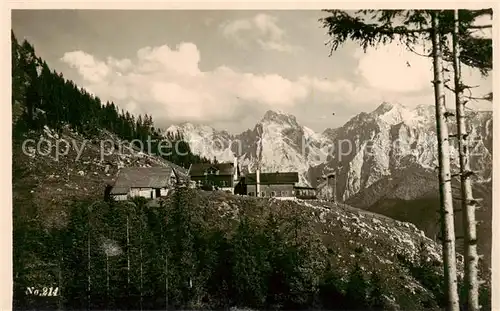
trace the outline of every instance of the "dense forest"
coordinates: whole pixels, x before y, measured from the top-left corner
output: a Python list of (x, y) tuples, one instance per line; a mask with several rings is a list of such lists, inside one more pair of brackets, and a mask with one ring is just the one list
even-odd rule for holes
[[(103, 309), (158, 310), (168, 308), (185, 308), (218, 309), (236, 306), (271, 309), (304, 309), (314, 306), (330, 309), (383, 309), (385, 290), (378, 275), (365, 273), (356, 265), (345, 282), (326, 261), (318, 237), (299, 213), (293, 213), (288, 220), (271, 215), (260, 221), (243, 211), (234, 224), (225, 224), (205, 221), (213, 218), (214, 211), (197, 207), (190, 189), (178, 189), (169, 202), (162, 202), (160, 207), (149, 207), (142, 198), (129, 203), (81, 202), (72, 206), (70, 223), (66, 228), (47, 232), (35, 226), (18, 228), (16, 256), (24, 259), (14, 268), (19, 277), (15, 283), (15, 308), (22, 309), (35, 305), (48, 308), (105, 310)], [(39, 285), (58, 287), (57, 296), (26, 295), (23, 289)], [(27, 265), (35, 256), (41, 264), (37, 270)]]
[(64, 125), (68, 125), (87, 137), (92, 137), (98, 134), (100, 130), (104, 129), (114, 133), (123, 140), (136, 143), (137, 146), (148, 144), (148, 139), (152, 142), (150, 152), (160, 156), (159, 141), (167, 139), (171, 142), (173, 146), (177, 145), (178, 152), (168, 152), (163, 144), (163, 154), (165, 159), (187, 168), (191, 163), (210, 162), (209, 159), (201, 158), (191, 152), (189, 145), (178, 135), (168, 135), (171, 137), (164, 137), (160, 129), (154, 127), (152, 116), (146, 114), (135, 116), (121, 109), (113, 102), (102, 103), (99, 98), (90, 94), (83, 88), (79, 88), (73, 81), (65, 79), (62, 74), (51, 70), (45, 61), (36, 56), (34, 47), (26, 40), (19, 44), (12, 30), (11, 34), (12, 68), (12, 105), (18, 105), (23, 107), (22, 114), (15, 124), (14, 135), (28, 130), (36, 130), (41, 128), (45, 125), (57, 131), (61, 131)]

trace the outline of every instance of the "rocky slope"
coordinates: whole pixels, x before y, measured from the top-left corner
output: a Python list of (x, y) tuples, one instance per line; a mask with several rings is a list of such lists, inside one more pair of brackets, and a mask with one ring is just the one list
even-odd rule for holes
[(130, 144), (120, 140), (114, 134), (104, 130), (100, 130), (100, 136), (90, 140), (66, 126), (59, 135), (46, 126), (41, 132), (30, 131), (17, 138), (13, 138), (13, 203), (20, 208), (36, 208), (36, 213), (48, 227), (54, 227), (64, 226), (67, 220), (66, 207), (73, 202), (84, 200), (97, 200), (103, 198), (106, 184), (112, 184), (119, 169), (123, 167), (147, 167), (175, 165), (158, 157), (148, 155), (130, 148)]
[[(367, 275), (373, 270), (381, 274), (382, 284), (390, 295), (384, 298), (388, 310), (410, 309), (414, 310), (423, 309), (438, 298), (416, 271), (424, 263), (428, 263), (434, 272), (442, 275), (441, 246), (425, 236), (423, 232), (410, 223), (399, 222), (381, 215), (343, 205), (322, 201), (283, 200), (236, 196), (218, 192), (200, 192), (189, 189), (190, 207), (199, 211), (206, 211), (207, 215), (203, 216), (209, 226), (221, 226), (226, 231), (233, 231), (241, 219), (248, 218), (250, 223), (263, 223), (270, 213), (283, 222), (282, 228), (283, 232), (293, 232), (293, 221), (287, 220), (297, 215), (301, 216), (307, 228), (312, 228), (308, 232), (319, 236), (322, 244), (316, 251), (316, 261), (329, 260), (343, 280), (347, 281), (349, 273), (357, 263)], [(463, 269), (459, 263), (460, 274)]]
[[(346, 200), (381, 179), (398, 173), (406, 168), (412, 167), (422, 171), (435, 169), (437, 165), (437, 143), (435, 125), (434, 108), (430, 106), (420, 106), (415, 109), (408, 109), (401, 105), (384, 103), (371, 113), (361, 113), (350, 120), (342, 127), (329, 132), (328, 138), (335, 143), (333, 156), (325, 163), (311, 169), (310, 176), (314, 177), (325, 171), (336, 171), (338, 176), (337, 191), (338, 197)], [(473, 170), (477, 171), (476, 182), (486, 182), (491, 180), (492, 150), (492, 112), (468, 112), (470, 138), (472, 143), (471, 154), (471, 165)], [(451, 153), (453, 169), (457, 171), (458, 157), (456, 140), (451, 137), (450, 142), (452, 144)], [(449, 133), (456, 133), (455, 126), (450, 122)]]
[[(430, 170), (415, 169), (409, 168), (394, 173), (390, 176), (384, 177), (366, 189), (349, 198), (345, 203), (402, 221), (408, 221), (414, 224), (428, 236), (438, 241), (440, 236), (439, 209), (439, 189), (435, 172)], [(477, 233), (478, 239), (478, 253), (485, 256), (480, 262), (484, 270), (488, 270), (491, 266), (492, 224), (492, 186), (491, 182), (475, 183), (473, 187), (473, 197), (480, 199), (480, 207), (475, 214), (478, 221)], [(459, 180), (453, 180), (452, 184), (455, 213), (455, 227), (457, 239), (457, 249), (460, 253), (463, 249), (463, 241), (461, 237), (464, 236), (462, 219), (460, 193), (460, 184)]]

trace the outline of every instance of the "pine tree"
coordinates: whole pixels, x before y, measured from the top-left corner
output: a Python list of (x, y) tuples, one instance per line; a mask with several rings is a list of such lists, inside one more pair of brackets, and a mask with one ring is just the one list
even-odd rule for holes
[[(15, 109), (16, 134), (31, 128), (36, 130), (46, 125), (59, 132), (62, 130), (62, 125), (66, 124), (88, 138), (92, 138), (99, 133), (99, 129), (106, 129), (116, 134), (122, 139), (129, 141), (136, 139), (146, 144), (149, 136), (158, 139), (163, 139), (158, 130), (154, 128), (152, 116), (148, 114), (135, 116), (128, 111), (120, 110), (114, 102), (103, 104), (99, 97), (91, 95), (83, 88), (76, 85), (73, 81), (65, 79), (62, 74), (55, 71), (51, 71), (46, 62), (36, 56), (34, 47), (25, 39), (20, 45), (13, 32), (11, 32), (12, 64), (12, 101), (19, 104)], [(167, 158), (175, 163), (185, 167), (194, 162), (209, 162), (197, 156), (193, 155), (187, 142), (178, 137), (180, 154), (175, 154)], [(45, 118), (36, 117), (37, 108), (42, 109), (46, 114)], [(158, 150), (157, 143), (152, 146), (152, 150)], [(19, 124), (18, 119), (24, 121)]]
[(22, 60), (21, 56), (20, 47), (13, 31), (11, 31), (11, 56), (12, 66), (11, 70), (12, 80), (12, 104), (19, 102), (22, 100), (24, 93), (24, 74), (22, 66)]
[(348, 302), (343, 292), (343, 283), (339, 275), (335, 271), (333, 266), (329, 262), (321, 281), (319, 285), (319, 296), (321, 307), (327, 310), (342, 310), (348, 307)]
[(454, 214), (452, 198), (451, 177), (448, 130), (445, 102), (443, 83), (442, 56), (441, 43), (442, 45), (441, 35), (438, 31), (439, 27), (439, 21), (437, 13), (432, 12), (432, 34), (434, 81), (434, 91), (436, 107), (436, 129), (438, 137), (438, 148), (440, 203), (441, 229), (443, 240), (443, 250), (445, 278), (449, 303), (448, 308), (451, 310), (459, 310), (457, 280), (455, 242)]
[(257, 244), (259, 233), (253, 228), (246, 216), (243, 216), (240, 220), (237, 230), (232, 242), (233, 246), (233, 258), (232, 272), (233, 274), (231, 278), (235, 287), (235, 293), (236, 302), (242, 305), (249, 305), (257, 308), (262, 307), (265, 300), (265, 294), (267, 290), (265, 283), (265, 275), (266, 259), (259, 244)]
[(361, 268), (357, 262), (354, 268), (351, 272), (346, 287), (346, 298), (348, 302), (348, 308), (351, 310), (359, 310), (368, 308), (367, 298), (368, 290), (368, 285), (364, 277), (363, 272)]
[(453, 48), (452, 52), (453, 56), (454, 89), (456, 109), (457, 129), (457, 133), (459, 156), (462, 205), (464, 236), (464, 251), (465, 295), (467, 303), (467, 310), (474, 311), (479, 311), (479, 295), (478, 272), (478, 262), (476, 225), (475, 214), (476, 206), (472, 191), (472, 186), (470, 172), (471, 172), (468, 141), (466, 127), (465, 108), (466, 102), (462, 97), (465, 88), (461, 81), (460, 54), (460, 28), (459, 11), (454, 9), (454, 27), (452, 40)]
[(378, 273), (374, 270), (371, 275), (370, 282), (369, 281), (370, 291), (369, 297), (370, 301), (370, 308), (373, 310), (384, 310), (385, 305), (383, 297), (384, 293), (383, 284)]
[(171, 255), (172, 261), (169, 257), (169, 269), (168, 273), (169, 283), (169, 300), (173, 303), (179, 306), (186, 306), (190, 301), (190, 291), (193, 279), (195, 264), (193, 256), (193, 243), (192, 218), (191, 202), (187, 198), (187, 194), (186, 189), (178, 188), (173, 193), (174, 204), (172, 208), (169, 212), (169, 217), (167, 227), (167, 237), (169, 252)]
[[(410, 51), (414, 51), (414, 45), (423, 40), (429, 40), (432, 44), (431, 55), (433, 59), (434, 75), (434, 87), (436, 110), (436, 125), (438, 137), (440, 199), (443, 245), (444, 268), (445, 272), (448, 297), (448, 309), (458, 311), (458, 299), (456, 275), (454, 216), (451, 193), (451, 178), (449, 152), (448, 132), (446, 120), (449, 115), (444, 104), (443, 75), (442, 65), (443, 61), (443, 50), (446, 57), (445, 35), (451, 33), (453, 29), (450, 25), (449, 12), (443, 11), (435, 11), (417, 10), (413, 11), (397, 10), (365, 10), (357, 11), (354, 17), (345, 12), (337, 10), (327, 10), (332, 14), (322, 20), (332, 38), (330, 42), (333, 51), (347, 40), (352, 40), (357, 42), (365, 49), (370, 46), (389, 43), (394, 40), (398, 40), (407, 46)], [(476, 62), (468, 60), (469, 63), (481, 64), (487, 67), (487, 56), (480, 54)], [(377, 22), (373, 23), (365, 22), (362, 17), (369, 17)], [(401, 22), (401, 26), (393, 26), (396, 20)], [(468, 53), (469, 59), (473, 53)], [(467, 38), (466, 42), (473, 41)], [(488, 46), (487, 41), (483, 46)]]

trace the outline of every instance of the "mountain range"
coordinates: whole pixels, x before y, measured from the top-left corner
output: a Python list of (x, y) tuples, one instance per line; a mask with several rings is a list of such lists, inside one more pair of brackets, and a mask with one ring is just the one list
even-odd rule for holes
[[(437, 143), (435, 127), (434, 107), (424, 105), (411, 109), (398, 104), (383, 103), (370, 113), (360, 113), (338, 128), (329, 128), (321, 133), (316, 133), (308, 127), (301, 125), (293, 115), (277, 111), (267, 111), (261, 120), (253, 128), (236, 135), (207, 126), (188, 123), (170, 126), (165, 132), (181, 134), (190, 145), (194, 153), (211, 159), (215, 157), (219, 161), (232, 161), (237, 157), (243, 171), (254, 171), (260, 161), (262, 172), (289, 171), (299, 171), (300, 184), (323, 187), (322, 176), (330, 172), (336, 172), (338, 177), (337, 196), (346, 200), (384, 178), (406, 169), (433, 170), (437, 167)], [(477, 182), (491, 181), (492, 146), (492, 111), (480, 111), (467, 113), (471, 143), (471, 164), (473, 169), (478, 172)], [(453, 169), (457, 169), (458, 157), (455, 139), (450, 138)], [(450, 122), (449, 132), (454, 133), (453, 122)]]
[[(169, 126), (166, 133), (179, 133), (191, 146), (193, 152), (208, 158), (215, 158), (219, 161), (233, 161), (236, 155), (243, 172), (254, 172), (260, 162), (261, 172), (295, 171), (299, 173), (300, 184), (317, 187), (321, 198), (329, 195), (324, 176), (335, 171), (337, 178), (337, 198), (350, 205), (386, 215), (399, 220), (412, 222), (429, 236), (437, 238), (440, 232), (438, 219), (439, 199), (437, 172), (437, 147), (435, 109), (433, 105), (421, 105), (415, 108), (384, 102), (371, 112), (363, 112), (350, 119), (342, 127), (325, 129), (322, 133), (317, 133), (298, 122), (294, 115), (278, 111), (267, 111), (254, 128), (235, 135), (204, 125), (185, 123)], [(478, 212), (478, 218), (485, 223), (479, 227), (479, 246), (488, 259), (491, 245), (491, 194), (493, 135), (492, 111), (477, 111), (467, 110), (467, 128), (471, 145), (471, 167), (474, 172), (474, 194), (483, 200), (484, 207)], [(450, 137), (452, 172), (458, 172), (457, 139)], [(459, 195), (459, 180), (453, 180), (455, 206), (460, 206)], [(449, 134), (456, 133), (456, 123), (454, 117), (449, 117)], [(456, 218), (458, 236), (462, 226), (459, 214)]]

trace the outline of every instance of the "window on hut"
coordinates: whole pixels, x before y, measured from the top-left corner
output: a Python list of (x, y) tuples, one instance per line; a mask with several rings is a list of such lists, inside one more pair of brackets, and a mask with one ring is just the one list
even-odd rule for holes
[(218, 171), (214, 169), (210, 169), (206, 171), (208, 172), (207, 173), (210, 175), (215, 175), (217, 174), (218, 176)]

